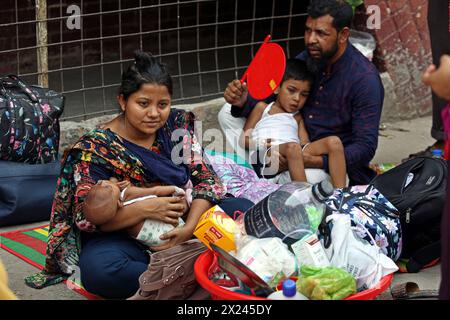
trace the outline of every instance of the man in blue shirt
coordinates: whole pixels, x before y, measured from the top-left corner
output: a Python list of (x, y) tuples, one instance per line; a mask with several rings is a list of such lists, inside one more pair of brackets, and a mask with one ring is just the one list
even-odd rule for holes
[[(384, 89), (378, 72), (374, 65), (365, 57), (348, 41), (353, 12), (351, 6), (342, 0), (313, 0), (309, 7), (305, 30), (305, 42), (306, 50), (295, 57), (306, 61), (310, 69), (315, 75), (315, 82), (307, 102), (301, 111), (311, 142), (332, 135), (338, 136), (343, 142), (350, 185), (368, 184), (375, 175), (374, 171), (369, 168), (369, 163), (374, 156), (378, 143), (379, 127), (384, 96)], [(249, 94), (245, 83), (241, 84), (239, 80), (234, 80), (228, 84), (223, 97), (228, 102), (219, 113), (219, 121), (230, 143), (234, 146), (235, 134), (242, 130), (245, 119), (257, 102)], [(305, 167), (328, 170), (328, 156), (311, 156), (305, 153), (304, 158)], [(269, 102), (274, 101), (274, 95), (265, 100)], [(280, 163), (283, 164), (284, 159), (280, 158)]]

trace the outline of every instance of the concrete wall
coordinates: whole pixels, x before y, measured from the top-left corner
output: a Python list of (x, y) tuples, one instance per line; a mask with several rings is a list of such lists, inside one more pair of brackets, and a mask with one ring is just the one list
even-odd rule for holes
[[(61, 154), (72, 145), (86, 132), (95, 128), (100, 125), (113, 119), (117, 114), (111, 115), (93, 118), (85, 121), (64, 121), (60, 122), (61, 128), (60, 146), (59, 151)], [(221, 130), (218, 121), (217, 116), (221, 108), (226, 101), (222, 98), (218, 98), (210, 101), (189, 105), (174, 105), (173, 108), (178, 108), (191, 111), (195, 114), (197, 120), (201, 121), (201, 129), (203, 133), (209, 129), (214, 129)], [(208, 141), (202, 141), (204, 147), (208, 145)], [(225, 140), (222, 134), (223, 139), (222, 143), (225, 147)]]
[[(408, 119), (429, 114), (431, 110), (431, 91), (421, 84), (421, 73), (431, 61), (431, 53), (427, 21), (427, 0), (365, 0), (365, 5), (358, 9), (355, 21), (356, 29), (370, 32), (376, 37), (378, 46), (375, 54), (374, 61), (381, 73), (386, 92), (383, 114), (383, 121), (393, 121), (403, 119)], [(381, 29), (372, 31), (366, 29), (367, 17), (364, 10), (370, 5), (378, 5), (381, 10)], [(35, 50), (27, 50), (20, 54), (20, 72), (34, 72), (36, 68), (35, 64)], [(34, 45), (35, 39), (34, 24), (20, 25), (20, 36), (19, 43), (21, 47)], [(0, 37), (0, 49), (14, 49), (16, 44), (15, 31), (16, 27), (12, 26), (4, 29)], [(31, 0), (18, 0), (18, 15), (19, 21), (33, 20), (34, 14), (34, 8)], [(64, 68), (76, 63), (80, 55), (75, 45), (63, 46)], [(6, 0), (1, 10), (4, 23), (13, 23), (15, 19), (14, 0)], [(8, 73), (16, 70), (17, 58), (15, 52), (1, 57), (9, 63), (0, 63), (0, 73)], [(95, 53), (99, 44), (96, 42), (85, 46), (85, 63), (94, 63), (99, 55)], [(85, 37), (92, 37), (99, 36), (98, 22), (93, 19), (86, 19)], [(49, 49), (50, 67), (55, 68), (59, 67), (60, 49), (57, 45)], [(49, 42), (60, 42), (59, 21), (50, 22)], [(107, 16), (105, 20), (103, 31), (105, 35), (115, 34), (116, 23), (109, 23), (114, 17)], [(99, 1), (90, 0), (84, 2), (86, 12), (96, 12)], [(59, 2), (49, 4), (49, 17), (60, 16)], [(73, 106), (81, 107), (81, 102), (70, 96), (71, 105), (66, 108), (65, 115), (69, 115)], [(106, 50), (104, 60), (109, 61), (117, 58), (117, 50)], [(118, 1), (108, 0), (103, 2), (106, 9), (111, 10), (115, 9)], [(51, 77), (51, 87), (57, 91), (61, 90), (58, 76), (53, 82)], [(74, 35), (64, 28), (63, 40), (73, 40)], [(151, 19), (145, 25), (145, 30), (153, 28)], [(71, 1), (63, 0), (64, 10)], [(134, 26), (124, 23), (125, 31)], [(113, 42), (104, 42), (105, 49), (109, 47)], [(68, 82), (65, 89), (76, 89), (80, 86), (68, 87)], [(229, 81), (231, 76), (227, 75), (222, 82)], [(89, 110), (97, 111), (93, 106), (87, 105)], [(108, 99), (107, 105), (115, 99)], [(174, 23), (170, 19), (164, 23)], [(296, 21), (301, 26), (304, 21)], [(145, 41), (145, 43), (155, 43), (155, 41)], [(124, 21), (136, 21), (131, 18)], [(73, 82), (79, 83), (75, 77)], [(107, 97), (114, 96), (108, 93)], [(129, 57), (127, 52), (124, 57)]]
[[(428, 26), (427, 21), (427, 0), (365, 0), (365, 5), (358, 9), (355, 19), (355, 24), (357, 29), (370, 32), (374, 35), (377, 41), (377, 47), (374, 57), (374, 62), (381, 72), (386, 91), (386, 95), (383, 114), (383, 121), (391, 120), (408, 119), (429, 114), (431, 110), (431, 90), (422, 84), (421, 77), (422, 73), (432, 61)], [(381, 10), (381, 28), (377, 30), (367, 30), (367, 22), (366, 8), (370, 5), (378, 5)]]

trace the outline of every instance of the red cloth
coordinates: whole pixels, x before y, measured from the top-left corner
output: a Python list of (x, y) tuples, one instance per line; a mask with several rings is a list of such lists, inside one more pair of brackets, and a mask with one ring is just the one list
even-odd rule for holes
[(450, 155), (450, 138), (449, 140), (450, 134), (450, 101), (445, 108), (442, 111), (441, 115), (443, 123), (445, 135), (446, 137), (446, 142), (444, 150), (444, 157), (447, 161), (448, 160)]
[[(442, 300), (450, 300), (450, 231), (449, 233), (450, 227), (450, 179), (448, 179), (447, 190), (447, 195), (446, 202), (442, 218), (441, 225), (441, 280), (439, 298)], [(450, 169), (450, 161), (448, 164)]]
[(447, 140), (450, 135), (450, 101), (443, 110), (442, 109), (441, 115), (443, 123), (444, 129), (444, 131), (446, 135)]
[[(441, 223), (441, 262), (441, 276), (440, 295), (440, 299), (445, 300), (450, 299), (450, 229), (450, 180), (448, 178), (446, 203), (445, 206)], [(446, 134), (446, 143), (444, 156), (448, 161), (450, 150), (450, 102), (441, 113), (444, 126), (444, 130)], [(450, 161), (448, 164), (450, 171)], [(450, 10), (450, 1), (449, 3), (449, 12)]]

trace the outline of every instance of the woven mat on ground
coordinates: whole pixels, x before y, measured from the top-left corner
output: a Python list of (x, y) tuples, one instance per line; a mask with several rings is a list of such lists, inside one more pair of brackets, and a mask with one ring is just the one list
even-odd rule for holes
[[(46, 245), (48, 234), (48, 225), (38, 227), (7, 232), (0, 234), (0, 247), (28, 263), (41, 270), (43, 269), (45, 262), (45, 257)], [(86, 291), (82, 285), (79, 278), (72, 279), (74, 280), (69, 279), (65, 281), (67, 287), (91, 300), (97, 300), (101, 298)]]

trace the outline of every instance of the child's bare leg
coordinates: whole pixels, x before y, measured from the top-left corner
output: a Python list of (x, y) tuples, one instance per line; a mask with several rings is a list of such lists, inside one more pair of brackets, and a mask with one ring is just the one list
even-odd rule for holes
[(289, 173), (292, 181), (307, 182), (306, 175), (304, 165), (302, 150), (301, 145), (297, 143), (286, 143), (279, 146), (279, 153), (285, 157), (287, 161)]
[(305, 148), (304, 152), (309, 154), (313, 156), (319, 156), (327, 154), (329, 159), (329, 169), (332, 180), (333, 186), (336, 188), (344, 188), (346, 185), (346, 164), (343, 144), (339, 138), (335, 136), (331, 136), (312, 142)]

